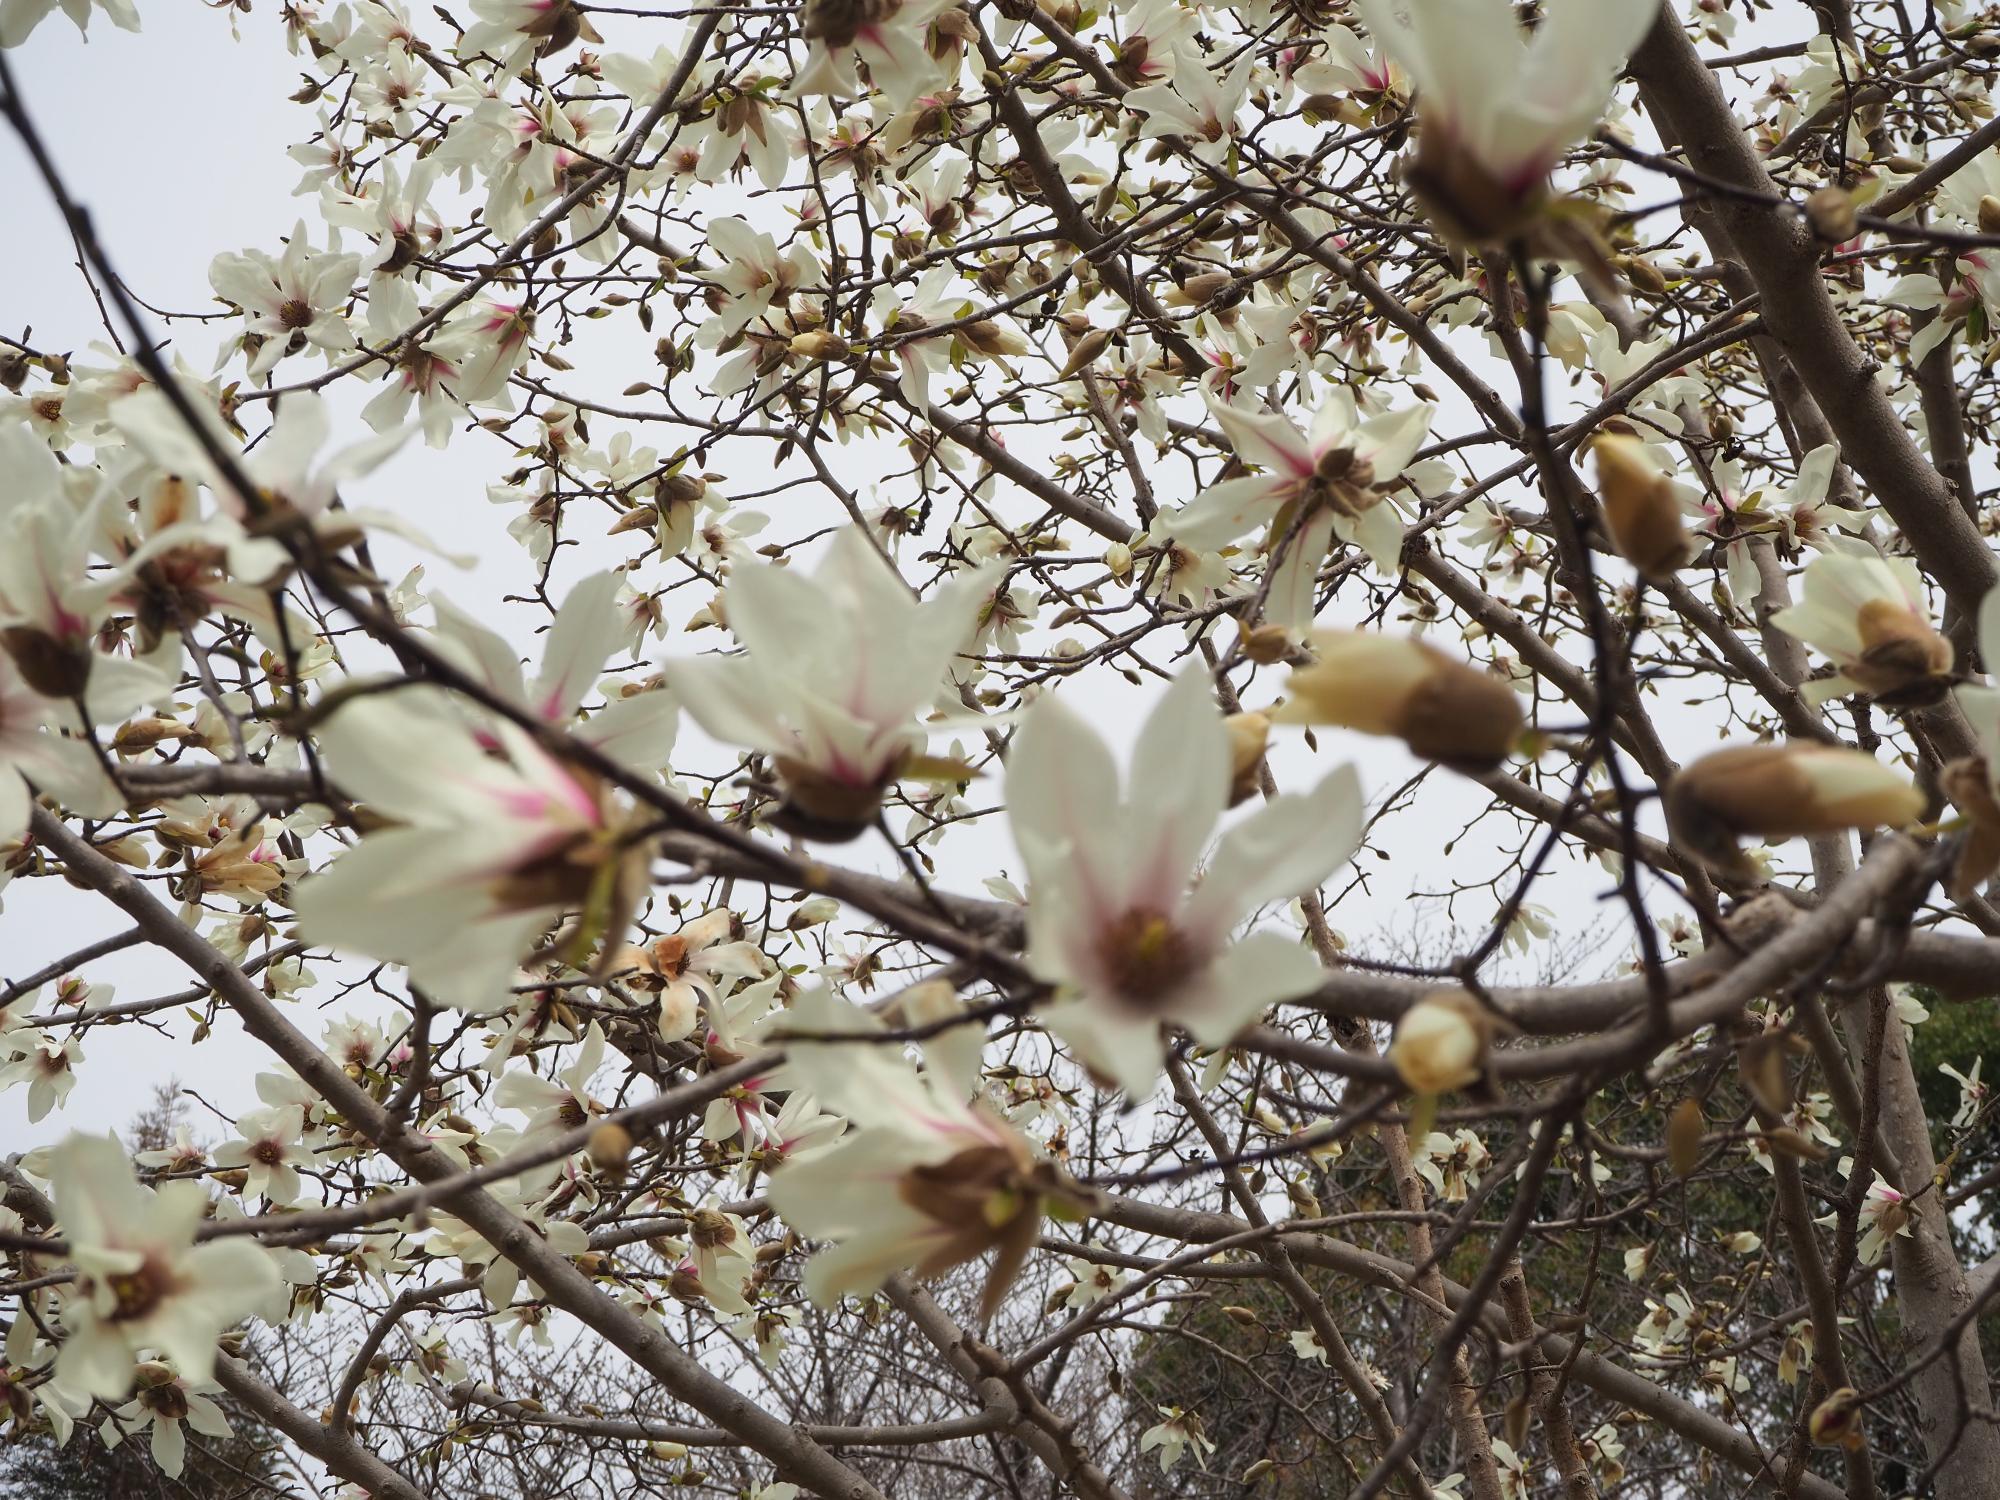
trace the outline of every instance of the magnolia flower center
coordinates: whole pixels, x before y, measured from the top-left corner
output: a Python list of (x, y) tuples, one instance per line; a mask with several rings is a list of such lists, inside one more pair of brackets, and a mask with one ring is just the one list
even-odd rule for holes
[(115, 1322), (134, 1321), (145, 1318), (161, 1304), (174, 1288), (174, 1277), (165, 1260), (156, 1253), (148, 1253), (140, 1266), (132, 1272), (110, 1274), (103, 1278), (103, 1283), (113, 1296), (114, 1305), (108, 1320)]
[(62, 397), (44, 395), (32, 400), (31, 406), (35, 416), (45, 422), (54, 423), (61, 419), (63, 408)]
[(858, 33), (865, 27), (878, 24), (891, 18), (902, 8), (902, 0), (808, 0), (801, 30), (808, 39), (824, 41), (829, 47), (842, 48), (852, 45)]
[(310, 326), (314, 320), (314, 311), (305, 299), (294, 297), (283, 302), (278, 310), (279, 321), (287, 328), (297, 330), (303, 329)]
[(712, 1210), (698, 1210), (691, 1217), (690, 1242), (699, 1249), (714, 1250), (736, 1243), (735, 1229), (725, 1215)]
[(897, 1186), (903, 1202), (939, 1223), (976, 1238), (981, 1229), (997, 1234), (1033, 1204), (1033, 1195), (1025, 1191), (1021, 1161), (1002, 1144), (968, 1147), (941, 1163), (908, 1168)]
[(248, 1153), (251, 1160), (266, 1167), (274, 1167), (283, 1163), (285, 1156), (284, 1146), (275, 1139), (264, 1139), (256, 1142), (251, 1146)]
[(189, 1414), (190, 1408), (186, 1393), (178, 1383), (168, 1382), (145, 1389), (138, 1394), (140, 1402), (158, 1418), (173, 1421), (184, 1420)]
[(1099, 956), (1120, 996), (1144, 1009), (1164, 1000), (1181, 982), (1190, 966), (1191, 957), (1186, 939), (1163, 913), (1145, 908), (1133, 908), (1107, 927), (1099, 939)]

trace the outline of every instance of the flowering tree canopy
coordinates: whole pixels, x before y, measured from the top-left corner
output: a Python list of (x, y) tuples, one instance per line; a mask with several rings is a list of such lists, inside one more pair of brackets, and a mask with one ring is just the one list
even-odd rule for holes
[[(638, 6), (579, 0), (227, 0), (0, 0), (7, 252), (76, 300), (0, 309), (0, 1487), (127, 1442), (194, 1494), (281, 1482), (359, 1497), (888, 1496), (1729, 1496), (1986, 1499), (2000, 1473), (2000, 1132), (1981, 1067), (2000, 1030), (2000, 504), (1993, 447), (2000, 306), (2000, 7), (1973, 0), (861, 0)], [(263, 48), (289, 165), (257, 244), (212, 244), (199, 188), (160, 237), (200, 239), (207, 282), (168, 287), (72, 156), (74, 30), (105, 48)]]

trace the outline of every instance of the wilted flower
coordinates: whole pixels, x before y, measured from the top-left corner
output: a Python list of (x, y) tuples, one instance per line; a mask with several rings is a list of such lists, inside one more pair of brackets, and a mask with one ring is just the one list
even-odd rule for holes
[(1066, 988), (1074, 998), (1043, 1012), (1045, 1023), (1091, 1066), (1137, 1098), (1149, 1092), (1160, 1067), (1162, 1021), (1182, 1025), (1204, 1047), (1224, 1046), (1275, 1001), (1313, 988), (1319, 965), (1296, 941), (1267, 931), (1230, 943), (1232, 931), (1261, 904), (1312, 889), (1351, 855), (1361, 833), (1361, 795), (1351, 766), (1330, 773), (1310, 794), (1281, 796), (1226, 833), (1191, 891), (1189, 882), (1228, 799), (1231, 777), (1229, 736), (1203, 673), (1192, 669), (1177, 678), (1143, 726), (1124, 792), (1109, 748), (1057, 695), (1046, 695), (1032, 707), (1013, 747), (1007, 785), (1011, 823), (1030, 875), (1029, 962), (1039, 977)]
[(1514, 751), (1525, 722), (1519, 697), (1504, 679), (1466, 664), (1416, 638), (1346, 630), (1315, 631), (1310, 643), (1318, 660), (1290, 673), (1287, 701), (1270, 711), (1274, 722), (1332, 725), (1403, 739), (1413, 754), (1471, 772), (1489, 771)]
[(1590, 445), (1595, 460), (1604, 521), (1614, 548), (1646, 579), (1668, 577), (1688, 559), (1693, 544), (1684, 524), (1682, 506), (1671, 479), (1648, 458), (1645, 445), (1635, 436), (1613, 431), (1600, 432)]
[(1442, 991), (1419, 1000), (1401, 1016), (1387, 1054), (1405, 1084), (1419, 1095), (1437, 1095), (1472, 1083), (1483, 1073), (1496, 1022), (1492, 1015), (1465, 991)]

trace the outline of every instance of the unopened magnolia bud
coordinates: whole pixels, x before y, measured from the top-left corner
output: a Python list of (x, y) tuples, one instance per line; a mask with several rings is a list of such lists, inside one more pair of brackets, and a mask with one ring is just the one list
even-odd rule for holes
[(1815, 1407), (1808, 1420), (1808, 1430), (1811, 1441), (1816, 1445), (1857, 1451), (1864, 1445), (1859, 1391), (1851, 1387), (1842, 1387), (1833, 1391)]
[(70, 699), (82, 693), (89, 677), (94, 658), (87, 642), (60, 638), (32, 625), (16, 625), (0, 631), (0, 645), (12, 659), (21, 676), (34, 691), (47, 698)]
[(1669, 1165), (1675, 1176), (1684, 1180), (1692, 1175), (1698, 1163), (1704, 1125), (1703, 1113), (1697, 1100), (1689, 1098), (1682, 1100), (1671, 1113), (1666, 1128), (1666, 1146)]
[(1948, 886), (1949, 893), (1956, 902), (1968, 899), (2000, 866), (2000, 799), (1996, 799), (1987, 759), (1975, 756), (1952, 761), (1943, 767), (1939, 777), (1940, 789), (1969, 821)]
[(805, 358), (824, 360), (835, 359), (843, 356), (850, 350), (847, 341), (836, 334), (820, 331), (797, 334), (791, 339), (788, 347), (791, 354)]
[(1817, 745), (1760, 745), (1729, 748), (1711, 753), (1678, 772), (1666, 791), (1667, 815), (1693, 850), (1722, 866), (1742, 871), (1744, 864), (1735, 840), (1744, 835), (1770, 840), (1853, 829), (1907, 826), (1920, 818), (1924, 809), (1924, 795), (1898, 772), (1860, 751)]
[(1846, 668), (1847, 675), (1878, 700), (1891, 707), (1924, 706), (1940, 701), (1954, 664), (1955, 654), (1951, 643), (1922, 616), (1900, 601), (1881, 597), (1864, 600), (1855, 615), (1855, 627), (1863, 650)]
[(1283, 626), (1269, 623), (1240, 628), (1240, 648), (1245, 658), (1262, 665), (1269, 665), (1282, 659), (1290, 645), (1290, 636)]
[(791, 915), (786, 924), (789, 930), (798, 930), (824, 924), (838, 915), (840, 908), (839, 900), (826, 896), (816, 896), (801, 902)]
[(1263, 760), (1267, 744), (1271, 720), (1263, 713), (1245, 712), (1228, 716), (1224, 722), (1229, 738), (1231, 761), (1231, 805), (1247, 799), (1257, 788), (1257, 771)]
[(1493, 1017), (1465, 991), (1441, 991), (1418, 1001), (1401, 1017), (1387, 1055), (1405, 1084), (1418, 1095), (1436, 1095), (1473, 1083), (1484, 1070), (1493, 1029)]
[(1077, 339), (1058, 375), (1058, 379), (1071, 379), (1089, 368), (1104, 352), (1112, 340), (1114, 330), (1106, 328), (1091, 328)]
[(1226, 1305), (1221, 1309), (1233, 1322), (1246, 1327), (1258, 1326), (1260, 1322), (1258, 1314), (1250, 1307), (1239, 1305)]
[(1786, 1156), (1796, 1160), (1819, 1162), (1825, 1160), (1828, 1154), (1826, 1149), (1801, 1132), (1790, 1127), (1780, 1127), (1765, 1133), (1762, 1138), (1766, 1146), (1773, 1154)]
[(1663, 295), (1669, 290), (1669, 283), (1664, 273), (1649, 259), (1635, 255), (1622, 258), (1618, 263), (1635, 289), (1651, 295)]
[(1277, 1467), (1275, 1459), (1263, 1458), (1246, 1468), (1241, 1478), (1241, 1483), (1252, 1484), (1274, 1471)]
[(1824, 239), (1837, 243), (1852, 239), (1858, 231), (1856, 207), (1850, 194), (1843, 188), (1830, 185), (1816, 191), (1807, 198), (1805, 208), (1807, 218), (1815, 233)]
[(1503, 761), (1519, 739), (1524, 721), (1519, 699), (1507, 682), (1445, 654), (1416, 638), (1352, 631), (1316, 632), (1311, 643), (1319, 660), (1290, 674), (1287, 702), (1272, 712), (1279, 722), (1334, 725), (1403, 739), (1415, 755), (1467, 771), (1486, 771)]
[(1650, 461), (1640, 440), (1621, 433), (1603, 432), (1590, 445), (1596, 464), (1603, 516), (1612, 546), (1646, 578), (1656, 580), (1669, 576), (1686, 561), (1692, 549), (1671, 480)]
[(629, 1157), (633, 1147), (633, 1137), (625, 1127), (615, 1122), (607, 1121), (596, 1128), (588, 1139), (587, 1153), (592, 1163), (602, 1170), (615, 1170), (621, 1168)]
[(1761, 1033), (1739, 1045), (1737, 1054), (1739, 1075), (1749, 1092), (1769, 1114), (1782, 1117), (1791, 1110), (1793, 1098), (1782, 1035)]
[(660, 513), (654, 505), (642, 505), (627, 510), (608, 528), (607, 535), (618, 535), (635, 530), (651, 528), (660, 520)]
[(689, 1451), (686, 1446), (676, 1442), (665, 1440), (657, 1440), (650, 1445), (653, 1456), (663, 1461), (677, 1461), (686, 1457)]
[(1123, 542), (1114, 542), (1105, 551), (1104, 562), (1114, 578), (1122, 580), (1130, 575), (1133, 564), (1133, 555), (1130, 547)]
[(1980, 231), (1985, 234), (2000, 234), (2000, 197), (1989, 194), (1981, 197), (1977, 207), (1977, 220)]

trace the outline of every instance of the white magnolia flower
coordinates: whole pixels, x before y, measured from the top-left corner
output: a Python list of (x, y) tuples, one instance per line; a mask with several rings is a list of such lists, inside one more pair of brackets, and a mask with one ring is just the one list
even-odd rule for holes
[(313, 1154), (301, 1142), (305, 1111), (297, 1104), (250, 1111), (237, 1120), (237, 1137), (217, 1147), (212, 1156), (218, 1167), (245, 1171), (247, 1178), (244, 1189), (245, 1196), (263, 1195), (281, 1207), (296, 1202), (302, 1189), (298, 1166), (311, 1164)]
[(290, 349), (310, 344), (331, 355), (353, 348), (354, 338), (344, 315), (362, 259), (357, 255), (311, 250), (305, 221), (299, 220), (280, 258), (254, 250), (216, 255), (208, 277), (217, 296), (242, 310), (246, 336), (257, 343), (247, 371), (254, 378), (265, 375)]
[(393, 825), (376, 829), (299, 887), (294, 906), (307, 939), (406, 964), (414, 980), (448, 1005), (487, 1010), (505, 1003), (509, 982), (537, 936), (565, 910), (590, 909), (605, 926), (620, 925), (643, 865), (643, 851), (628, 847), (620, 829), (625, 815), (607, 790), (551, 756), (523, 731), (503, 720), (476, 732), (441, 693), (425, 689), (370, 694), (342, 706), (317, 732), (333, 778)]
[(921, 602), (860, 531), (852, 527), (839, 531), (818, 571), (809, 578), (792, 569), (744, 561), (732, 569), (724, 596), (729, 622), (746, 654), (670, 662), (667, 677), (689, 713), (715, 738), (772, 756), (789, 798), (780, 825), (811, 837), (850, 838), (869, 825), (887, 787), (922, 755), (927, 737), (915, 716), (937, 700), (952, 660), (971, 637), (995, 580), (988, 570), (958, 575)]
[(59, 1383), (79, 1393), (117, 1401), (131, 1389), (139, 1353), (152, 1350), (168, 1358), (185, 1379), (198, 1383), (210, 1378), (217, 1340), (225, 1330), (266, 1305), (279, 1289), (279, 1278), (269, 1256), (248, 1239), (234, 1236), (195, 1246), (194, 1237), (208, 1200), (198, 1184), (174, 1181), (154, 1190), (139, 1185), (115, 1137), (73, 1134), (54, 1149), (50, 1171), (58, 1221), (80, 1279), (62, 1306), (65, 1337), (55, 1368)]
[(1162, 1022), (1183, 1026), (1202, 1047), (1223, 1047), (1275, 1001), (1313, 988), (1320, 966), (1298, 943), (1275, 932), (1258, 932), (1232, 944), (1231, 935), (1258, 906), (1312, 889), (1349, 858), (1361, 836), (1362, 798), (1351, 766), (1332, 772), (1310, 794), (1281, 796), (1236, 825), (1219, 842), (1197, 882), (1197, 865), (1229, 800), (1230, 738), (1203, 674), (1190, 670), (1176, 680), (1146, 721), (1124, 790), (1111, 752), (1091, 727), (1054, 694), (1037, 700), (1016, 739), (1008, 769), (1007, 798), (1012, 827), (1030, 876), (1029, 963), (1040, 978), (1062, 987), (1066, 999), (1044, 1013), (1045, 1023), (1087, 1063), (1137, 1098), (1149, 1093), (1159, 1071)]
[(853, 1126), (836, 1144), (792, 1156), (770, 1179), (769, 1200), (786, 1222), (804, 1235), (834, 1242), (808, 1263), (805, 1289), (823, 1305), (845, 1294), (871, 1292), (894, 1272), (908, 1267), (927, 1277), (995, 1251), (982, 1303), (982, 1316), (990, 1316), (1032, 1249), (1045, 1206), (1062, 1206), (1072, 1193), (1053, 1164), (1037, 1158), (1028, 1141), (981, 1104), (968, 1105), (949, 1081), (917, 1072), (871, 1035), (880, 1027), (868, 1013), (817, 991), (794, 1004), (789, 1018), (800, 1031), (852, 1033), (856, 1042), (792, 1041), (786, 1071)]
[(1972, 1125), (1979, 1114), (1990, 1092), (1981, 1078), (1984, 1057), (1975, 1057), (1969, 1073), (1963, 1073), (1949, 1063), (1941, 1064), (1938, 1070), (1960, 1086), (1960, 1101), (1949, 1123), (1955, 1129), (1964, 1129)]
[(1588, 134), (1603, 112), (1623, 63), (1661, 14), (1659, 0), (1551, 0), (1532, 37), (1523, 35), (1512, 0), (1356, 0), (1358, 12), (1384, 50), (1406, 69), (1418, 88), (1422, 136), (1408, 180), (1449, 235), (1472, 242), (1503, 240), (1521, 232), (1540, 207), (1548, 175), (1567, 149)]
[(1226, 74), (1218, 76), (1197, 53), (1171, 64), (1172, 82), (1152, 84), (1128, 91), (1122, 103), (1145, 116), (1140, 138), (1166, 138), (1180, 141), (1197, 161), (1218, 166), (1227, 158), (1235, 140), (1235, 118), (1247, 95), (1254, 54), (1246, 49)]
[(1465, 1202), (1470, 1190), (1478, 1187), (1481, 1173), (1490, 1161), (1490, 1151), (1471, 1129), (1461, 1128), (1454, 1133), (1430, 1132), (1421, 1143), (1417, 1172), (1430, 1184), (1443, 1202)]
[(1311, 625), (1317, 572), (1334, 537), (1360, 547), (1383, 573), (1395, 571), (1403, 537), (1402, 518), (1382, 490), (1401, 474), (1425, 439), (1435, 407), (1425, 404), (1362, 418), (1351, 392), (1339, 387), (1320, 406), (1305, 433), (1279, 412), (1254, 413), (1211, 398), (1210, 409), (1242, 463), (1260, 471), (1210, 484), (1177, 514), (1164, 518), (1164, 529), (1177, 543), (1200, 552), (1214, 551), (1259, 528), (1269, 526), (1273, 550), (1295, 529), (1270, 587), (1266, 617), (1297, 632)]
[(1065, 1263), (1072, 1278), (1072, 1284), (1064, 1299), (1065, 1307), (1079, 1309), (1091, 1305), (1117, 1290), (1125, 1281), (1125, 1273), (1114, 1266), (1082, 1257), (1072, 1257)]
[[(19, 47), (40, 23), (57, 8), (58, 0), (0, 0), (0, 48)], [(62, 12), (85, 34), (94, 5), (103, 10), (113, 25), (130, 32), (140, 31), (140, 22), (133, 0), (60, 0)]]
[(573, 727), (576, 736), (633, 769), (651, 772), (664, 765), (672, 751), (678, 711), (671, 694), (649, 690), (614, 698), (576, 724), (581, 706), (610, 659), (621, 651), (630, 631), (618, 601), (621, 576), (607, 571), (587, 577), (570, 590), (548, 630), (540, 670), (531, 685), (526, 679), (516, 652), (504, 638), (440, 596), (432, 595), (441, 642), (485, 687), (554, 727)]
[(948, 5), (950, 0), (807, 0), (802, 30), (809, 43), (808, 58), (793, 80), (794, 96), (830, 95), (850, 98), (864, 93), (856, 71), (857, 61), (867, 66), (872, 87), (882, 93), (891, 110), (901, 111), (943, 71), (925, 46), (928, 27)]
[(76, 1084), (75, 1066), (84, 1059), (80, 1043), (75, 1036), (60, 1040), (48, 1031), (24, 1027), (0, 1037), (0, 1045), (12, 1051), (12, 1061), (0, 1071), (0, 1093), (24, 1083), (27, 1087), (27, 1116), (30, 1123), (39, 1123), (53, 1108), (60, 1108)]
[(1804, 572), (1804, 601), (1774, 612), (1770, 622), (1822, 652), (1840, 669), (1835, 675), (1805, 683), (1801, 693), (1812, 704), (1856, 692), (1867, 693), (1893, 708), (1937, 702), (1946, 689), (1954, 660), (1953, 646), (1932, 625), (1917, 564), (1905, 558), (1889, 559), (1870, 553), (1835, 552), (1816, 556)]
[(1157, 1408), (1164, 1420), (1142, 1433), (1138, 1449), (1142, 1454), (1157, 1448), (1160, 1469), (1163, 1473), (1171, 1471), (1190, 1447), (1194, 1449), (1198, 1465), (1203, 1465), (1206, 1455), (1214, 1451), (1215, 1444), (1207, 1438), (1202, 1417), (1177, 1406)]
[(208, 1437), (227, 1439), (232, 1430), (220, 1407), (206, 1393), (221, 1389), (212, 1382), (201, 1382), (198, 1389), (165, 1362), (150, 1361), (138, 1367), (138, 1387), (134, 1399), (116, 1409), (116, 1421), (107, 1419), (99, 1429), (107, 1447), (115, 1447), (129, 1428), (150, 1429), (150, 1454), (168, 1477), (178, 1477), (184, 1469), (186, 1443), (182, 1424)]
[[(443, 551), (398, 511), (362, 506), (333, 507), (343, 485), (369, 475), (402, 447), (412, 433), (408, 426), (363, 438), (318, 461), (332, 433), (333, 412), (321, 396), (297, 392), (278, 399), (270, 430), (237, 461), (256, 493), (246, 498), (218, 472), (205, 449), (163, 395), (147, 390), (116, 404), (110, 419), (120, 433), (164, 472), (201, 481), (217, 496), (221, 517), (166, 527), (149, 539), (131, 561), (134, 567), (158, 554), (203, 541), (226, 548), (230, 572), (245, 583), (267, 583), (289, 565), (288, 555), (276, 540), (255, 533), (255, 522), (290, 513), (310, 523), (322, 546), (337, 552), (361, 539), (367, 530), (383, 531), (467, 567), (469, 559)], [(222, 449), (232, 453), (239, 447), (210, 409), (196, 405)]]
[(576, 1128), (605, 1109), (589, 1092), (590, 1083), (602, 1066), (606, 1045), (602, 1028), (593, 1020), (587, 1029), (575, 1061), (554, 1078), (545, 1078), (520, 1067), (507, 1073), (501, 1079), (492, 1096), (495, 1106), (519, 1111), (530, 1117), (523, 1133), (527, 1137)]
[[(1898, 1237), (1909, 1238), (1912, 1233), (1913, 1213), (1904, 1195), (1876, 1173), (1864, 1195), (1859, 1214), (1860, 1237), (1856, 1247), (1857, 1256), (1862, 1265), (1873, 1265), (1880, 1261), (1891, 1240)], [(1815, 1219), (1815, 1223), (1829, 1227), (1838, 1225), (1838, 1212)], [(1851, 1171), (1852, 1158), (1842, 1158), (1843, 1175)]]

